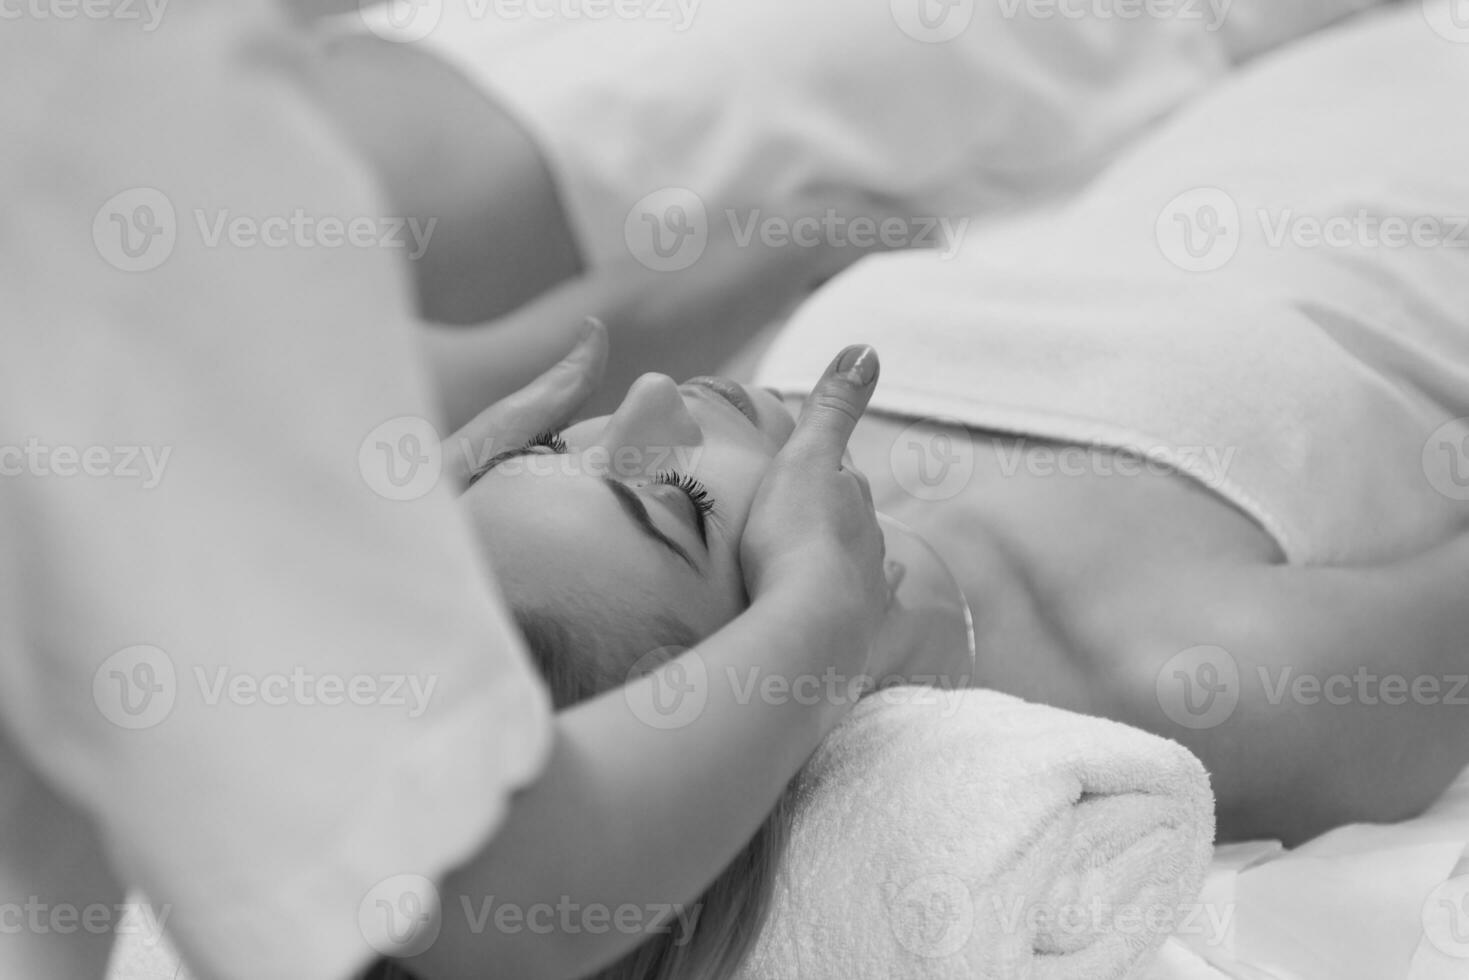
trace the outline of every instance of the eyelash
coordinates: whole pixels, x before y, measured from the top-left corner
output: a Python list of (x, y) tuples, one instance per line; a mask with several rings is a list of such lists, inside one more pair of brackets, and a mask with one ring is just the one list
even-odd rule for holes
[(548, 448), (557, 453), (566, 453), (567, 445), (558, 433), (554, 431), (547, 431), (537, 435), (527, 442), (524, 449), (543, 447)]
[(664, 471), (655, 475), (654, 482), (674, 486), (686, 494), (698, 513), (701, 526), (715, 513), (716, 502), (705, 486), (695, 478), (673, 471)]
[[(707, 520), (716, 512), (717, 502), (704, 484), (692, 477), (675, 471), (664, 471), (654, 475), (654, 483), (673, 486), (684, 492), (696, 510), (702, 528)], [(525, 449), (546, 448), (555, 453), (564, 453), (568, 451), (567, 445), (559, 433), (554, 431), (547, 431), (537, 435), (525, 445)]]

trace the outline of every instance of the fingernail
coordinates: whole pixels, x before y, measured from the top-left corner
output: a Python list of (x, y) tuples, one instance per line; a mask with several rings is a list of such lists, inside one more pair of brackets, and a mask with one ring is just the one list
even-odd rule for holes
[(568, 361), (583, 361), (591, 356), (591, 341), (600, 329), (606, 329), (601, 321), (594, 317), (588, 316), (585, 320), (576, 341), (564, 357)]
[(876, 379), (878, 367), (878, 358), (875, 350), (867, 345), (855, 345), (844, 350), (838, 357), (833, 368), (833, 374), (861, 388), (870, 385)]

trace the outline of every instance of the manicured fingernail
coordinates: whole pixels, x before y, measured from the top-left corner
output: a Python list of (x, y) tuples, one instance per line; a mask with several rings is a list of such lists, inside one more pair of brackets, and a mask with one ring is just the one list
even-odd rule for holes
[(601, 321), (594, 317), (586, 317), (581, 330), (575, 343), (563, 358), (567, 361), (578, 362), (586, 361), (592, 355), (593, 348), (591, 341), (601, 329), (606, 329)]
[(869, 385), (876, 379), (878, 367), (878, 358), (875, 350), (867, 345), (856, 345), (843, 350), (834, 365), (833, 373), (852, 384), (862, 387)]

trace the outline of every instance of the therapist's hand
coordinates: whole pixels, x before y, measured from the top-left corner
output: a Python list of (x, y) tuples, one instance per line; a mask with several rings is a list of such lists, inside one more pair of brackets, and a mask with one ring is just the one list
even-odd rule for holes
[(588, 318), (581, 334), (572, 349), (558, 362), (527, 385), (491, 405), (443, 442), (445, 467), (465, 480), (494, 453), (520, 447), (540, 433), (564, 427), (597, 389), (606, 367), (609, 346), (606, 327), (595, 318)]
[(843, 464), (848, 442), (875, 389), (880, 362), (870, 346), (849, 347), (834, 360), (809, 396), (793, 434), (775, 459), (757, 493), (741, 543), (741, 560), (747, 591), (754, 604), (767, 595), (795, 596), (806, 616), (848, 640), (844, 667), (853, 673), (872, 672), (865, 654), (880, 626), (893, 594), (884, 571), (884, 544), (868, 483), (861, 473)]

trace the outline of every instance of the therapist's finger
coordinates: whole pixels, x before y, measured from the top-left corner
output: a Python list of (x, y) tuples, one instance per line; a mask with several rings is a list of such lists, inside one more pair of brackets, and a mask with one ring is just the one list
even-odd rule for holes
[(856, 345), (843, 350), (827, 369), (807, 399), (794, 431), (783, 451), (797, 458), (840, 469), (853, 430), (865, 411), (880, 373), (880, 364), (876, 351), (868, 345)]
[(609, 346), (606, 327), (597, 319), (589, 317), (573, 349), (556, 364), (522, 388), (485, 409), (446, 441), (445, 462), (467, 477), (488, 457), (498, 452), (519, 447), (540, 433), (566, 426), (599, 385), (607, 362)]

